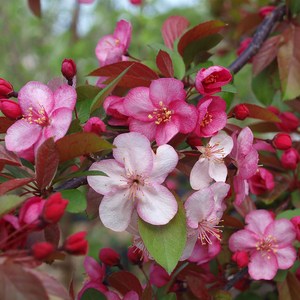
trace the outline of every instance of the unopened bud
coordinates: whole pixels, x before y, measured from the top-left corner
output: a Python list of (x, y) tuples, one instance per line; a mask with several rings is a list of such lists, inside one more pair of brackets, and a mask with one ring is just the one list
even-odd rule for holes
[(243, 104), (240, 104), (236, 106), (235, 107), (233, 111), (235, 118), (239, 120), (243, 120), (247, 118), (250, 114), (249, 110), (247, 106)]
[(2, 78), (0, 78), (0, 98), (9, 98), (9, 95), (14, 92), (13, 85), (12, 87), (11, 83)]
[(71, 59), (64, 59), (62, 63), (61, 70), (62, 73), (65, 78), (69, 81), (73, 79), (76, 74), (77, 70), (75, 62)]
[(0, 109), (5, 116), (12, 119), (17, 119), (21, 117), (22, 116), (22, 112), (20, 106), (17, 102), (11, 100), (5, 99), (1, 99), (0, 102)]
[(92, 132), (99, 135), (104, 132), (106, 131), (106, 126), (104, 123), (100, 118), (96, 117), (93, 117), (89, 119), (84, 126), (83, 129), (86, 132)]
[(242, 268), (247, 266), (249, 262), (249, 257), (247, 252), (243, 251), (239, 251), (235, 252), (232, 256), (232, 260), (236, 262), (239, 267)]
[(297, 167), (298, 162), (299, 164), (300, 157), (298, 151), (294, 148), (290, 148), (287, 150), (285, 150), (281, 157), (281, 163), (283, 167), (288, 169), (295, 170)]
[(143, 263), (143, 259), (144, 255), (143, 256), (143, 251), (135, 246), (133, 246), (129, 248), (127, 254), (128, 259), (132, 264), (137, 265), (141, 265)]
[(44, 260), (48, 258), (54, 251), (55, 250), (54, 245), (48, 242), (39, 242), (41, 243), (37, 243), (32, 246), (32, 255), (38, 260)]
[(63, 246), (63, 249), (70, 254), (75, 255), (85, 255), (87, 254), (88, 246), (88, 242), (85, 238), (86, 236), (86, 232), (84, 231), (80, 232), (79, 232), (72, 235), (67, 238)]
[(44, 221), (47, 223), (56, 223), (60, 220), (64, 213), (69, 201), (65, 199), (63, 199), (60, 193), (56, 193), (52, 195), (51, 195), (49, 199), (45, 203), (42, 216)]
[(275, 135), (272, 141), (272, 146), (273, 144), (274, 148), (281, 150), (285, 150), (289, 149), (292, 145), (292, 140), (289, 134), (285, 133), (279, 133)]
[(105, 264), (109, 266), (115, 266), (120, 264), (120, 255), (114, 250), (110, 248), (102, 248), (99, 253), (99, 259)]

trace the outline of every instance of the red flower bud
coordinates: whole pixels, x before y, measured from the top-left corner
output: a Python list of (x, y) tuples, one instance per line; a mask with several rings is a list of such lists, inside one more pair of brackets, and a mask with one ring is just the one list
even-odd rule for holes
[(292, 218), (290, 219), (292, 220), (290, 220), (294, 226), (295, 228), (296, 234), (296, 238), (299, 242), (300, 240), (300, 216), (296, 216)]
[(232, 260), (236, 262), (239, 267), (242, 268), (247, 266), (249, 262), (249, 257), (247, 252), (243, 251), (239, 251), (235, 252), (232, 256)]
[(259, 9), (259, 13), (260, 17), (264, 18), (273, 11), (276, 7), (274, 6), (265, 6)]
[[(239, 57), (248, 47), (252, 41), (253, 39), (250, 37), (246, 38), (240, 43), (240, 44), (236, 52)], [(252, 58), (247, 62), (251, 63), (253, 60), (253, 58)]]
[(142, 0), (130, 0), (131, 4), (136, 5), (141, 5), (142, 4)]
[(32, 246), (32, 255), (38, 260), (42, 260), (46, 259), (53, 253), (55, 249), (53, 244), (46, 242), (39, 242), (41, 243), (37, 243)]
[(267, 109), (277, 115), (281, 114), (280, 113), (279, 109), (278, 108), (273, 106), (269, 106), (268, 108), (267, 106)]
[(48, 223), (56, 223), (60, 220), (64, 213), (69, 201), (65, 199), (63, 199), (60, 193), (56, 193), (52, 195), (51, 195), (49, 199), (46, 201), (43, 212), (43, 220)]
[(115, 266), (120, 264), (120, 255), (114, 250), (110, 248), (102, 248), (99, 253), (99, 259), (105, 264), (109, 266)]
[(73, 78), (76, 74), (77, 70), (75, 62), (71, 59), (64, 59), (62, 63), (61, 70), (62, 73), (64, 77), (68, 80), (72, 80)]
[(93, 117), (89, 119), (84, 126), (83, 129), (86, 132), (92, 132), (96, 134), (100, 135), (101, 133), (106, 131), (106, 126), (102, 120), (100, 118), (96, 117)]
[(129, 248), (127, 254), (128, 259), (132, 264), (137, 265), (141, 265), (143, 263), (143, 259), (144, 255), (143, 256), (143, 251), (135, 246), (133, 246)]
[(273, 144), (274, 148), (281, 150), (285, 150), (289, 149), (292, 145), (292, 140), (289, 134), (285, 133), (279, 133), (275, 135), (272, 141), (272, 146)]
[(5, 99), (1, 99), (0, 102), (0, 108), (3, 114), (7, 117), (12, 119), (16, 119), (22, 116), (22, 112), (20, 106), (17, 102), (10, 100)]
[(10, 82), (9, 82), (2, 78), (0, 78), (0, 98), (9, 98), (9, 95), (14, 91), (13, 87)]
[(289, 112), (283, 112), (278, 115), (282, 122), (278, 123), (277, 122), (277, 126), (280, 130), (284, 131), (289, 132), (297, 130), (297, 129), (299, 125), (299, 120), (293, 113)]
[(289, 148), (291, 149), (286, 150), (281, 157), (281, 163), (283, 167), (289, 169), (294, 170), (297, 168), (297, 164), (299, 163), (300, 158), (299, 154), (297, 150), (293, 148)]
[(249, 186), (251, 193), (255, 194), (256, 195), (260, 195), (268, 191), (271, 191), (274, 187), (275, 186), (273, 174), (266, 169), (262, 168), (259, 168), (256, 173), (255, 175), (254, 175), (248, 180)]
[(243, 120), (247, 118), (250, 114), (249, 110), (247, 106), (243, 104), (238, 104), (240, 105), (236, 105), (233, 111), (234, 115), (235, 118), (239, 120)]
[(85, 238), (86, 236), (86, 232), (84, 231), (80, 232), (79, 232), (72, 235), (67, 238), (63, 246), (63, 249), (67, 252), (74, 255), (86, 255), (88, 250), (88, 242)]

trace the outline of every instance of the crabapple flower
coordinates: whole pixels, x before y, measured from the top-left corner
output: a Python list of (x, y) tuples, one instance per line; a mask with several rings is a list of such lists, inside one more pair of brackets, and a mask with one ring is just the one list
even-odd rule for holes
[(203, 95), (209, 95), (217, 93), (221, 91), (221, 87), (227, 84), (232, 80), (232, 76), (229, 70), (224, 67), (220, 66), (214, 66), (207, 68), (208, 69), (202, 68), (197, 74), (195, 80), (195, 86), (198, 92)]
[(281, 157), (281, 163), (284, 168), (294, 170), (296, 169), (298, 164), (300, 160), (300, 156), (298, 151), (294, 148), (293, 147), (285, 151), (284, 152)]
[(149, 88), (145, 87), (138, 87), (131, 90), (125, 98), (124, 105), (125, 113), (130, 117), (129, 122), (129, 127), (130, 131), (139, 132), (143, 134), (151, 141), (155, 140), (159, 146), (169, 142), (178, 132), (186, 134), (194, 130), (196, 124), (197, 116), (196, 108), (194, 106), (187, 104), (185, 100), (186, 96), (183, 83), (177, 79), (171, 78), (162, 78), (152, 81), (152, 82)]
[(201, 99), (197, 104), (198, 116), (197, 124), (194, 131), (195, 135), (199, 137), (210, 137), (216, 134), (220, 130), (224, 128), (227, 122), (226, 105), (225, 101), (221, 98), (217, 96), (208, 96)]
[(255, 194), (256, 195), (260, 195), (268, 191), (269, 191), (273, 190), (274, 186), (275, 186), (273, 174), (271, 172), (264, 168), (258, 168), (256, 174), (251, 177), (248, 182), (251, 193)]
[(18, 97), (23, 116), (23, 118), (17, 121), (7, 130), (7, 134), (5, 138), (6, 148), (11, 151), (14, 151), (21, 154), (26, 151), (35, 153), (40, 145), (48, 138), (53, 137), (55, 141), (63, 137), (66, 133), (72, 120), (72, 114), (76, 101), (76, 92), (74, 88), (67, 85), (62, 85), (54, 92), (46, 85), (39, 82), (33, 82), (33, 81), (26, 84), (19, 92)]
[(131, 24), (124, 20), (120, 20), (117, 25), (113, 34), (104, 36), (99, 40), (95, 50), (96, 57), (97, 57), (101, 66), (103, 66), (121, 61), (122, 61), (123, 55), (125, 55), (128, 49), (131, 40), (132, 28)]
[(193, 189), (198, 190), (207, 187), (214, 180), (218, 182), (225, 182), (227, 175), (227, 168), (223, 160), (231, 151), (233, 146), (233, 141), (231, 137), (224, 132), (220, 132), (211, 138), (209, 142), (206, 146), (201, 146), (195, 147), (202, 153), (199, 159), (192, 168), (190, 176), (190, 184)]
[(132, 132), (119, 135), (115, 139), (113, 153), (114, 159), (109, 159), (94, 163), (90, 169), (104, 172), (108, 176), (88, 176), (87, 180), (90, 186), (99, 194), (104, 195), (99, 208), (100, 219), (106, 227), (116, 231), (124, 231), (128, 227), (134, 210), (145, 221), (154, 225), (163, 225), (168, 223), (175, 215), (178, 209), (176, 199), (168, 189), (162, 185), (168, 174), (176, 167), (178, 160), (178, 156), (175, 150), (170, 145), (163, 145), (157, 148), (156, 155), (152, 150), (149, 140), (141, 134)]
[(109, 121), (108, 119), (108, 124), (114, 126), (128, 126), (128, 117), (125, 113), (124, 105), (123, 104), (125, 98), (117, 96), (108, 96), (105, 100), (103, 104), (103, 107), (107, 115), (110, 116)]
[(229, 238), (229, 247), (232, 252), (241, 251), (246, 251), (249, 256), (249, 261), (248, 268), (250, 276), (255, 280), (262, 280), (260, 279), (270, 280), (274, 278), (279, 268), (280, 269), (287, 269), (292, 266), (296, 259), (296, 252), (292, 244), (295, 239), (296, 235), (293, 224), (289, 220), (285, 219), (274, 220), (273, 214), (265, 210), (256, 210), (251, 212), (246, 216), (245, 221), (247, 224), (244, 229), (236, 232)]

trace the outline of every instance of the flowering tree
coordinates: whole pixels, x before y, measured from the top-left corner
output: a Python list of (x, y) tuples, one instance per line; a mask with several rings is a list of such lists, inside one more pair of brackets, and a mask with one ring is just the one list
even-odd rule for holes
[[(300, 290), (298, 249), (300, 245), (299, 162), (299, 112), (300, 83), (299, 28), (297, 19), (300, 9), (295, 0), (276, 6), (263, 7), (251, 17), (259, 20), (254, 36), (243, 41), (238, 51), (238, 57), (227, 67), (215, 64), (211, 51), (221, 40), (225, 22), (214, 20), (190, 26), (188, 19), (182, 16), (172, 16), (165, 20), (161, 31), (164, 42), (157, 49), (154, 62), (146, 63), (130, 55), (130, 43), (133, 38), (131, 22), (119, 20), (113, 33), (101, 37), (94, 50), (100, 66), (89, 73), (86, 83), (78, 82), (76, 63), (71, 59), (64, 59), (61, 65), (62, 76), (53, 78), (47, 84), (30, 80), (18, 91), (4, 78), (0, 78), (0, 129), (4, 139), (0, 147), (1, 182), (0, 187), (0, 253), (1, 299), (111, 299), (298, 299)], [(87, 232), (82, 230), (65, 237), (62, 222), (67, 214), (90, 213), (88, 207), (96, 199), (98, 222), (111, 231), (127, 232), (133, 237), (127, 253), (127, 263), (113, 248), (101, 248), (97, 258), (88, 255)], [(65, 287), (55, 278), (41, 271), (39, 266), (64, 259), (69, 255), (84, 255), (84, 267), (87, 277), (79, 288)], [(234, 83), (234, 77), (248, 62), (252, 64), (253, 76), (252, 85), (259, 104), (235, 98), (236, 104), (231, 101), (240, 89)], [(40, 1), (28, 1), (34, 14), (40, 15)], [(128, 262), (138, 267), (143, 278)], [(135, 5), (141, 5), (142, 1), (130, 1)], [(83, 5), (95, 1), (78, 1)], [(261, 287), (262, 292), (255, 292), (255, 287)], [(171, 178), (182, 178), (174, 183)]]

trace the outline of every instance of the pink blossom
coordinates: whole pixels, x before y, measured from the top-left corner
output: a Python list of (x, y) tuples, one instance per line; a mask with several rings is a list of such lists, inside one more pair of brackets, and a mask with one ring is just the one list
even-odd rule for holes
[(296, 237), (299, 242), (300, 240), (300, 216), (296, 216), (292, 218), (290, 219), (292, 220), (290, 220), (294, 226), (296, 233)]
[(256, 195), (260, 195), (268, 191), (269, 191), (273, 190), (275, 185), (274, 181), (274, 177), (272, 173), (266, 169), (264, 168), (258, 168), (258, 169), (255, 175), (254, 175), (248, 180), (249, 186), (251, 193), (255, 194)]
[(130, 0), (130, 3), (134, 5), (141, 5), (143, 1), (141, 0)]
[(159, 288), (164, 286), (165, 285), (170, 281), (171, 277), (166, 271), (165, 269), (160, 266), (156, 264), (152, 264), (150, 268), (150, 283), (155, 286)]
[(104, 36), (99, 40), (95, 50), (96, 56), (99, 60), (100, 66), (103, 66), (121, 61), (123, 56), (127, 51), (131, 40), (132, 28), (130, 23), (124, 20), (120, 20), (117, 25), (113, 34)]
[(217, 96), (208, 96), (201, 99), (197, 104), (198, 116), (197, 124), (194, 131), (195, 134), (200, 137), (210, 137), (216, 134), (220, 130), (224, 128), (227, 122), (226, 105), (225, 101), (221, 98)]
[(209, 142), (206, 146), (198, 146), (197, 149), (202, 153), (199, 159), (192, 168), (190, 176), (190, 184), (193, 189), (198, 190), (208, 186), (213, 180), (220, 182), (225, 182), (227, 175), (227, 168), (225, 164), (223, 159), (231, 152), (233, 145), (233, 141), (231, 137), (224, 132), (220, 132), (211, 138)]
[(15, 122), (8, 130), (5, 139), (6, 146), (8, 150), (23, 153), (27, 151), (36, 153), (39, 146), (48, 138), (53, 137), (55, 141), (63, 137), (66, 133), (72, 120), (72, 112), (74, 108), (76, 100), (76, 94), (75, 89), (67, 85), (62, 85), (54, 92), (51, 91), (49, 87), (39, 82), (28, 82), (19, 92), (19, 103), (23, 114), (23, 118)]
[(105, 132), (106, 130), (106, 126), (102, 120), (100, 118), (96, 117), (93, 117), (89, 119), (84, 126), (83, 129), (86, 132), (92, 132), (96, 134), (101, 135), (101, 133)]
[(163, 145), (157, 148), (156, 154), (152, 151), (150, 143), (146, 137), (139, 133), (126, 133), (115, 137), (113, 153), (114, 159), (109, 159), (94, 163), (89, 170), (95, 170), (102, 171), (108, 176), (88, 176), (88, 183), (96, 192), (104, 196), (101, 202), (99, 210), (101, 220), (106, 227), (116, 231), (123, 231), (128, 227), (134, 210), (145, 221), (154, 225), (160, 225), (167, 224), (175, 215), (177, 211), (177, 203), (174, 196), (167, 188), (162, 185), (168, 174), (176, 167), (178, 160), (178, 156), (175, 150), (169, 145)]
[(129, 122), (128, 121), (128, 117), (125, 113), (124, 104), (123, 106), (124, 100), (126, 98), (115, 96), (110, 96), (105, 99), (105, 100), (103, 104), (103, 107), (107, 115), (110, 116), (108, 123), (109, 124), (113, 126), (128, 126)]
[(294, 170), (296, 169), (298, 164), (300, 160), (300, 156), (298, 151), (295, 148), (291, 147), (291, 148), (285, 151), (284, 152), (281, 157), (281, 163), (284, 168)]
[(140, 132), (146, 136), (151, 141), (155, 140), (159, 146), (168, 142), (178, 133), (189, 133), (194, 130), (197, 118), (197, 113), (195, 107), (185, 102), (186, 94), (183, 83), (177, 79), (169, 78), (163, 78), (152, 81), (152, 82), (149, 88), (145, 87), (138, 87), (131, 90), (125, 98), (124, 103), (125, 113), (132, 118), (129, 119), (129, 125), (130, 131)]
[(249, 256), (247, 252), (245, 251), (236, 251), (232, 256), (232, 260), (236, 262), (239, 267), (242, 268), (248, 266), (249, 262)]
[(229, 70), (228, 71), (225, 67), (219, 66), (214, 66), (207, 68), (208, 69), (202, 68), (197, 74), (195, 80), (195, 86), (198, 92), (203, 95), (209, 95), (217, 93), (221, 91), (221, 87), (227, 84), (232, 80), (232, 76)]
[(241, 251), (246, 251), (249, 256), (249, 274), (254, 280), (258, 280), (262, 279), (269, 280), (273, 279), (279, 269), (287, 269), (292, 266), (296, 259), (296, 252), (292, 244), (296, 236), (294, 228), (291, 222), (286, 219), (274, 220), (274, 217), (267, 210), (258, 210), (250, 212), (246, 217), (245, 221), (247, 224), (244, 229), (236, 232), (229, 238), (229, 247), (232, 252)]
[(125, 294), (123, 298), (120, 297), (117, 293), (110, 291), (109, 291), (105, 293), (105, 295), (107, 300), (122, 300), (120, 299), (127, 300), (138, 300), (140, 299), (138, 293), (134, 291), (130, 291)]

